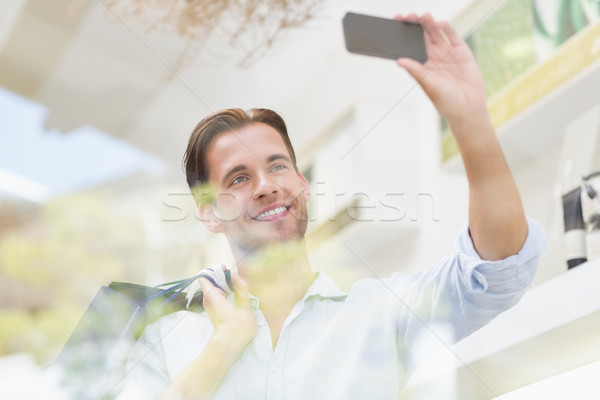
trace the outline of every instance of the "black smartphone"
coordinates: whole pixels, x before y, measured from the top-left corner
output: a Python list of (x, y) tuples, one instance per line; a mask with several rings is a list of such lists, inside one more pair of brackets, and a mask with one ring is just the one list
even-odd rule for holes
[(345, 41), (348, 52), (391, 59), (397, 59), (403, 57), (408, 57), (424, 63), (427, 59), (423, 28), (421, 24), (348, 12), (343, 19), (343, 25)]

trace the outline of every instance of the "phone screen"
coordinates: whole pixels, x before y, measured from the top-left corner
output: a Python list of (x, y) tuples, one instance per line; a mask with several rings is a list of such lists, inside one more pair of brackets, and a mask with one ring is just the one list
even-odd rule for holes
[(354, 53), (392, 59), (407, 57), (423, 62), (427, 60), (423, 29), (420, 24), (353, 13), (348, 12), (344, 17), (343, 24), (345, 40), (348, 51)]

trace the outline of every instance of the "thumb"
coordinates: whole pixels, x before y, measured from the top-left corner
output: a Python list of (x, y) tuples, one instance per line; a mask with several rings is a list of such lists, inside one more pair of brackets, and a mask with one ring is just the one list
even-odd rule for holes
[(396, 60), (397, 65), (403, 68), (419, 83), (424, 77), (426, 73), (427, 69), (420, 62), (410, 58), (400, 58)]

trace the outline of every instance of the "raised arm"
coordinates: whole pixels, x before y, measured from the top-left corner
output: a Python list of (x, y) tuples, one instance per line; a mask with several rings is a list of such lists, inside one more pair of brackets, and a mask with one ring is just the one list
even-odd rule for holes
[(469, 185), (469, 229), (475, 248), (482, 259), (491, 260), (503, 259), (518, 252), (523, 245), (528, 233), (527, 223), (518, 190), (499, 143), (488, 112), (482, 75), (472, 52), (455, 30), (446, 22), (435, 21), (429, 14), (418, 16), (412, 14), (405, 16), (397, 15), (397, 19), (420, 22), (424, 28), (428, 59), (425, 65), (410, 59), (400, 59), (396, 62), (418, 82), (442, 116), (446, 119), (455, 138), (464, 164)]
[(200, 283), (204, 296), (204, 306), (215, 328), (215, 334), (208, 343), (204, 351), (188, 366), (184, 372), (171, 383), (158, 399), (163, 400), (177, 399), (182, 400), (190, 400), (211, 399), (231, 367), (243, 352), (247, 344), (255, 337), (257, 330), (257, 324), (256, 319), (250, 307), (250, 302), (247, 287), (245, 283), (235, 271), (231, 273), (236, 303), (236, 307), (229, 303), (222, 291), (214, 286), (206, 279), (200, 277)]

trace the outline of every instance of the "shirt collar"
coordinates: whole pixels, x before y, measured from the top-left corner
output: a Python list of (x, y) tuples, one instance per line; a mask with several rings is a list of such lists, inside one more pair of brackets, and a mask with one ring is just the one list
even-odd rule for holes
[[(347, 297), (347, 293), (345, 292), (327, 275), (321, 271), (315, 274), (316, 278), (308, 289), (302, 300), (303, 301), (314, 296), (319, 296), (323, 298), (338, 300), (342, 300)], [(255, 311), (259, 309), (259, 299), (253, 295), (249, 293), (251, 309), (255, 310)], [(233, 295), (230, 295), (230, 301), (233, 302)]]
[(304, 297), (304, 299), (314, 296), (319, 296), (323, 298), (338, 299), (343, 299), (347, 297), (347, 293), (341, 290), (338, 285), (334, 283), (334, 281), (322, 271), (315, 273), (316, 277), (315, 280), (308, 289)]

